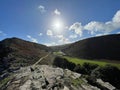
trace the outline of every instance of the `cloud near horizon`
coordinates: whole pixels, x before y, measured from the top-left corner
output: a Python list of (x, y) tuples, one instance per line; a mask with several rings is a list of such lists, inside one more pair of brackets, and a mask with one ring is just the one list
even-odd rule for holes
[(96, 32), (106, 34), (104, 33), (108, 33), (118, 29), (120, 29), (120, 11), (119, 9), (113, 17), (111, 21), (104, 22), (92, 21), (85, 25), (86, 26), (81, 26), (83, 25), (79, 22), (74, 23), (74, 24), (69, 27), (69, 30), (74, 30), (75, 34), (77, 34), (81, 36), (82, 36), (83, 32), (83, 30), (87, 30), (87, 31), (91, 32), (91, 35), (95, 34)]
[(55, 38), (56, 36), (59, 40), (58, 41), (59, 44), (64, 44), (72, 42), (69, 40), (69, 39), (62, 35), (56, 35)]
[[(56, 31), (51, 29), (46, 31), (47, 36), (51, 36), (49, 37), (53, 38), (53, 42), (50, 44), (48, 45), (58, 45), (70, 43), (75, 41), (79, 39), (79, 40), (82, 39), (84, 33), (87, 32), (87, 34), (93, 35), (95, 36), (99, 36), (106, 35), (115, 30), (120, 29), (120, 10), (118, 10), (115, 14), (111, 20), (112, 21), (102, 22), (96, 21), (92, 21), (84, 25), (83, 26), (81, 22), (77, 22), (73, 23), (70, 27), (64, 29), (66, 29), (65, 33), (66, 31), (68, 32), (67, 35), (65, 34), (60, 33), (56, 34), (55, 35)], [(56, 11), (57, 13), (57, 8)]]
[(54, 42), (49, 42), (51, 43), (44, 43), (44, 45), (49, 46), (53, 46), (58, 45), (58, 44)]
[[(52, 34), (54, 33), (50, 30), (49, 31), (48, 29), (46, 34), (51, 37), (55, 39), (56, 40), (49, 44), (47, 43), (45, 44), (50, 46), (51, 45), (60, 45), (68, 43), (71, 43), (71, 41), (69, 40), (70, 39), (60, 34)], [(54, 43), (53, 44), (53, 42), (54, 42)]]
[(78, 37), (75, 33), (74, 35), (70, 35), (69, 38), (74, 39)]
[(120, 32), (117, 32), (117, 34), (120, 34)]
[(7, 34), (2, 31), (0, 31), (0, 36), (6, 36)]
[(27, 39), (28, 37), (32, 42), (37, 43), (38, 43), (38, 40), (37, 39), (32, 37), (33, 36), (27, 35)]

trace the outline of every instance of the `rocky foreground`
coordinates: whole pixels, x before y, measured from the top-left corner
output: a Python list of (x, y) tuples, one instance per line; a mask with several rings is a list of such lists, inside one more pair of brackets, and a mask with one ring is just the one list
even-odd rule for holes
[[(4, 90), (101, 90), (101, 89), (95, 86), (93, 86), (89, 84), (88, 83), (88, 82), (83, 75), (73, 72), (67, 69), (58, 68), (46, 65), (38, 65), (33, 68), (31, 68), (31, 66), (20, 68), (21, 69), (15, 72), (14, 73), (11, 77), (11, 79), (6, 85), (5, 87), (4, 85)], [(110, 84), (106, 82), (104, 82), (100, 79), (97, 79), (97, 82), (101, 85), (107, 88), (107, 89), (104, 90), (115, 90), (115, 87), (114, 87)]]

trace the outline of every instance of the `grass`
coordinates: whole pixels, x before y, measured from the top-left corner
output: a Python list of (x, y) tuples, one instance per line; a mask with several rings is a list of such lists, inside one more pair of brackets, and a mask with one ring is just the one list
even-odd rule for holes
[(53, 54), (59, 56), (63, 56), (65, 54), (63, 52), (59, 51), (57, 52), (53, 52)]
[(72, 79), (71, 81), (74, 86), (78, 86), (85, 83), (82, 79), (78, 78), (79, 79)]
[(111, 66), (115, 66), (119, 68), (120, 68), (120, 64), (107, 62), (103, 61), (92, 60), (80, 59), (66, 56), (63, 57), (65, 58), (70, 62), (75, 63), (77, 66), (77, 64), (84, 65), (82, 64), (87, 63), (96, 64), (100, 66), (104, 66), (108, 64), (113, 65)]
[(8, 77), (0, 81), (0, 88), (5, 85), (7, 84), (10, 79), (10, 77)]

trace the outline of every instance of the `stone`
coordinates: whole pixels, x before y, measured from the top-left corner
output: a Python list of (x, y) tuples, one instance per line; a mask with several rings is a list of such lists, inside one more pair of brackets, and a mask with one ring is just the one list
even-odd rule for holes
[(115, 87), (110, 84), (111, 83), (105, 82), (101, 79), (97, 79), (97, 82), (103, 86), (109, 89), (110, 90), (115, 90)]
[[(100, 90), (100, 89), (96, 87), (89, 84), (88, 83), (86, 79), (81, 77), (81, 74), (77, 73), (74, 72), (67, 69), (57, 68), (51, 66), (45, 65), (37, 65), (36, 67), (35, 65), (34, 71), (31, 71), (30, 67), (32, 66), (25, 67), (19, 68), (21, 69), (16, 71), (18, 72), (15, 72), (13, 76), (14, 76), (14, 80), (9, 84), (6, 90)], [(115, 89), (115, 87), (114, 87), (108, 83), (106, 82), (101, 81), (103, 80), (97, 79), (97, 82), (106, 87), (110, 89), (111, 90)], [(79, 79), (83, 80), (84, 83), (81, 83), (76, 86), (73, 84), (72, 80), (77, 80), (75, 79)]]

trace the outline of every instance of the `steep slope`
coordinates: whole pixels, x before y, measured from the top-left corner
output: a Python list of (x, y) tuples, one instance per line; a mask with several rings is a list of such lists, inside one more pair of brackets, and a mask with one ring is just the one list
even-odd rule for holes
[(66, 48), (65, 47), (62, 51), (66, 53), (68, 55), (75, 57), (87, 59), (101, 59), (116, 60), (120, 60), (120, 34), (116, 34), (114, 35), (109, 35), (97, 37), (90, 38), (76, 42), (72, 44)]
[(23, 39), (13, 38), (10, 38), (6, 39), (0, 42), (0, 68), (1, 70), (5, 68), (11, 67), (26, 66), (30, 65), (36, 62), (36, 60), (37, 60), (41, 57), (47, 54), (51, 49), (46, 46), (30, 42), (22, 40)]

